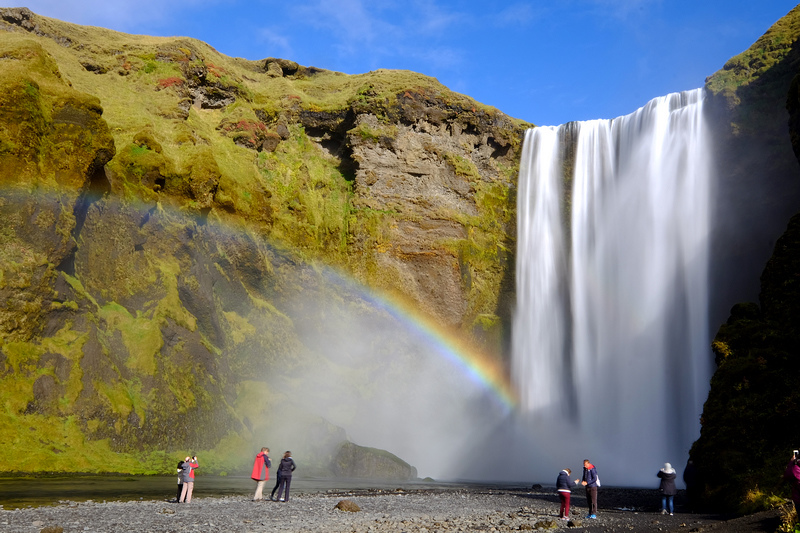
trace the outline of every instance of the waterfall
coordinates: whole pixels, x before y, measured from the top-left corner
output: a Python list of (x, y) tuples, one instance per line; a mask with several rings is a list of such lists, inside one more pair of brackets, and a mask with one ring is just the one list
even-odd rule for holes
[(597, 120), (530, 129), (526, 134), (520, 170), (518, 200), (517, 309), (514, 321), (512, 372), (520, 394), (521, 409), (531, 425), (541, 429), (550, 428), (571, 436), (571, 444), (542, 442), (537, 452), (574, 465), (591, 456), (608, 481), (623, 485), (646, 474), (649, 480), (664, 462), (684, 465), (690, 445), (699, 435), (699, 416), (708, 388), (711, 366), (708, 314), (708, 270), (710, 238), (711, 151), (703, 117), (703, 90), (658, 97), (632, 114), (611, 120)]

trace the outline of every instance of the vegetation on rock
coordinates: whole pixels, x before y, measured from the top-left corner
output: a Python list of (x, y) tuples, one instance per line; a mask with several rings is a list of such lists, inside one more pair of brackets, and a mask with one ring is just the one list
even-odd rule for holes
[[(329, 474), (344, 432), (288, 400), (286, 391), (267, 379), (279, 375), (286, 380), (317, 362), (314, 347), (297, 334), (298, 326), (317, 312), (298, 303), (331, 299), (346, 307), (377, 314), (359, 298), (323, 283), (320, 265), (334, 266), (367, 286), (403, 296), (424, 313), (501, 357), (508, 327), (514, 208), (513, 183), (522, 133), (528, 125), (445, 88), (434, 79), (413, 72), (383, 70), (351, 76), (272, 58), (257, 62), (227, 57), (195, 39), (134, 36), (68, 24), (19, 9), (1, 8), (0, 17), (0, 218), (0, 374), (2, 443), (9, 452), (0, 459), (0, 471), (167, 472), (188, 448), (204, 456), (204, 471), (215, 474), (245, 469), (252, 446), (288, 417), (315, 430), (294, 436), (294, 448), (305, 453), (304, 471)], [(409, 179), (428, 188), (402, 190)]]
[(713, 505), (736, 509), (746, 501), (748, 493), (759, 489), (767, 493), (785, 493), (780, 489), (782, 473), (800, 439), (800, 426), (795, 422), (800, 406), (800, 393), (794, 384), (800, 368), (800, 360), (796, 348), (800, 342), (800, 285), (797, 280), (800, 270), (800, 214), (791, 219), (788, 229), (776, 244), (775, 251), (762, 275), (760, 303), (737, 304), (732, 310), (730, 318), (719, 330), (712, 345), (717, 363), (708, 399), (703, 410), (701, 438), (693, 445), (691, 455), (702, 474), (705, 498)]
[[(795, 420), (800, 398), (793, 383), (800, 364), (796, 347), (800, 312), (795, 285), (800, 263), (800, 220), (796, 215), (776, 244), (761, 278), (759, 303), (741, 303), (732, 307), (728, 320), (719, 329), (712, 344), (717, 366), (701, 419), (701, 435), (689, 453), (698, 470), (704, 502), (718, 508), (750, 512), (775, 504), (788, 494), (788, 486), (780, 484), (782, 473), (800, 439), (800, 429)], [(785, 221), (800, 208), (800, 175), (798, 161), (789, 148), (793, 145), (798, 155), (797, 86), (800, 27), (800, 5), (766, 32), (751, 48), (727, 62), (723, 69), (708, 79), (706, 85), (711, 95), (711, 110), (716, 121), (722, 181), (729, 186), (719, 192), (719, 209), (735, 211), (749, 227), (762, 226), (763, 241), (783, 230)], [(734, 239), (736, 249), (722, 250), (715, 260), (721, 271), (736, 269), (746, 273), (737, 279), (750, 278), (746, 257), (758, 257), (763, 243)], [(718, 234), (730, 233), (735, 237), (736, 227), (717, 229)], [(790, 128), (785, 127), (791, 115)]]

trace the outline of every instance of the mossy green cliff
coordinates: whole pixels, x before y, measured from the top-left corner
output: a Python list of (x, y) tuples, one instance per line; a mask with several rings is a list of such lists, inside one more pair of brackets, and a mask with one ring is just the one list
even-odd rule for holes
[(349, 371), (324, 361), (299, 331), (304, 324), (325, 320), (324, 311), (306, 302), (336, 301), (342, 311), (382, 316), (380, 311), (338, 285), (325, 284), (322, 265), (338, 269), (372, 289), (401, 297), (422, 314), (502, 359), (513, 295), (514, 181), (524, 124), (444, 87), (434, 79), (405, 71), (380, 71), (350, 76), (273, 58), (257, 61), (226, 57), (202, 42), (183, 38), (153, 38), (67, 24), (20, 9), (0, 8), (0, 281), (0, 443), (0, 472), (169, 472), (176, 457), (192, 450), (203, 455), (205, 472), (242, 471), (271, 430), (291, 420), (306, 429), (291, 437), (296, 454), (301, 449), (312, 472), (331, 473), (374, 453), (369, 448), (342, 448), (344, 432), (290, 399), (287, 385), (309, 367), (330, 364), (333, 373)]
[[(732, 246), (716, 254), (717, 276), (729, 276), (732, 284), (746, 285), (753, 298), (758, 294), (759, 303), (737, 303), (713, 340), (712, 348), (717, 366), (701, 419), (701, 435), (689, 453), (698, 470), (703, 503), (728, 510), (754, 510), (781, 500), (770, 496), (788, 497), (788, 485), (781, 485), (781, 476), (793, 449), (800, 443), (800, 425), (796, 424), (800, 397), (795, 383), (800, 369), (799, 335), (800, 301), (797, 278), (800, 273), (800, 218), (795, 214), (786, 229), (785, 221), (800, 208), (798, 158), (798, 78), (800, 65), (800, 5), (773, 26), (751, 48), (727, 62), (723, 69), (706, 80), (717, 120), (722, 171), (721, 182), (730, 184), (730, 191), (720, 190), (720, 208), (735, 211), (745, 226), (718, 229), (718, 234), (732, 233)], [(747, 234), (751, 227), (760, 227), (761, 240), (736, 240), (736, 231)], [(749, 290), (754, 267), (762, 271), (758, 291)], [(765, 250), (768, 237), (786, 231), (774, 245)], [(748, 265), (748, 257), (764, 257), (760, 264)]]
[(800, 214), (792, 219), (786, 232), (777, 242), (774, 253), (761, 277), (760, 303), (744, 303), (734, 306), (729, 319), (720, 328), (712, 345), (717, 365), (702, 418), (703, 428), (701, 437), (692, 448), (691, 456), (701, 470), (707, 503), (734, 510), (747, 503), (748, 492), (772, 493), (787, 496), (787, 487), (781, 488), (781, 475), (800, 437), (796, 421), (800, 406), (800, 393), (796, 386), (800, 363), (797, 347), (800, 340), (800, 294), (797, 277), (800, 273)]

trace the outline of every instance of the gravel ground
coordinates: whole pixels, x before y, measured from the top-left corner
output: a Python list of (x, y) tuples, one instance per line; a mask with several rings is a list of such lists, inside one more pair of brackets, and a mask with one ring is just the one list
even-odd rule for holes
[[(427, 532), (480, 532), (533, 531), (548, 526), (563, 530), (598, 532), (634, 531), (639, 532), (759, 531), (772, 532), (776, 528), (775, 513), (728, 520), (723, 516), (686, 513), (679, 507), (675, 516), (663, 516), (656, 512), (659, 500), (656, 491), (648, 490), (602, 488), (598, 496), (599, 510), (597, 520), (584, 519), (587, 501), (580, 490), (572, 493), (572, 521), (558, 521), (558, 498), (552, 489), (526, 490), (450, 489), (331, 491), (313, 494), (299, 494), (286, 503), (266, 501), (254, 502), (244, 496), (195, 498), (190, 504), (178, 504), (165, 501), (81, 502), (62, 501), (52, 506), (0, 511), (0, 531), (11, 533), (56, 533), (62, 528), (64, 533), (83, 532), (198, 532), (219, 531), (245, 533), (270, 531), (372, 533)], [(344, 499), (360, 506), (360, 512), (348, 512), (335, 509), (336, 504)]]

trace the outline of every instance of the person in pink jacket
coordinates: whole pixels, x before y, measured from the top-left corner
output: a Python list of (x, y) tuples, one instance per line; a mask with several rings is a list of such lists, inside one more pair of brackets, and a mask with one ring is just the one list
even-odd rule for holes
[(784, 479), (790, 483), (791, 487), (791, 497), (795, 507), (796, 512), (800, 517), (800, 458), (797, 451), (794, 451), (792, 458), (786, 468), (784, 474)]
[(262, 447), (260, 452), (256, 455), (251, 476), (251, 479), (257, 482), (256, 490), (252, 501), (256, 501), (264, 499), (262, 493), (264, 484), (269, 478), (269, 469), (271, 466), (271, 462), (269, 456), (269, 448), (265, 447)]

